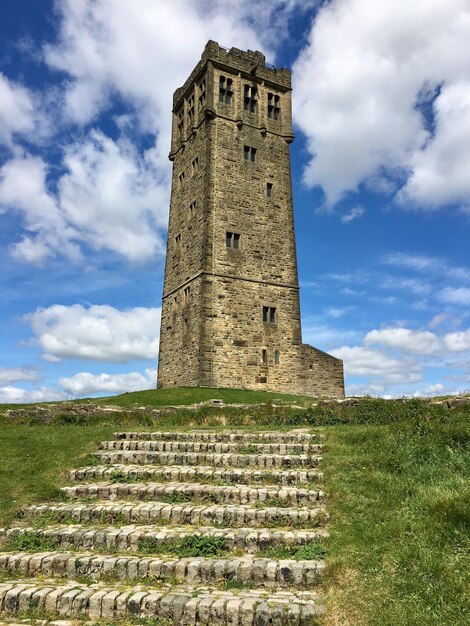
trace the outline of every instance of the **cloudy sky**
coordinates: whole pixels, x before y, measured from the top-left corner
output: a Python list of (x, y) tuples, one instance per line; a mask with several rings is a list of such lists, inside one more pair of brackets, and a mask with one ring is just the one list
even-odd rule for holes
[(224, 46), (263, 50), (270, 62), (293, 69), (296, 140), (291, 148), (304, 340), (344, 359), (348, 394), (388, 395), (453, 393), (470, 389), (470, 3), (466, 0), (167, 0), (2, 0), (0, 7), (0, 251), (1, 259), (0, 402), (57, 399), (149, 388), (155, 383), (170, 174), (168, 155), (172, 95), (197, 62), (208, 38)]

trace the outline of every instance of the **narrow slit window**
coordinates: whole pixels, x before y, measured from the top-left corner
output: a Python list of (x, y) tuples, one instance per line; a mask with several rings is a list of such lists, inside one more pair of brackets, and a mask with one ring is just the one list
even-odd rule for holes
[(199, 109), (200, 109), (205, 105), (206, 99), (206, 79), (204, 78), (199, 84), (198, 88), (199, 90), (199, 96), (198, 100), (199, 104)]
[(194, 95), (192, 95), (188, 100), (188, 119), (190, 124), (193, 122), (194, 118), (195, 107), (194, 106)]
[(273, 194), (273, 184), (269, 182), (266, 185), (266, 196), (269, 198), (271, 198)]
[(194, 217), (196, 210), (196, 201), (194, 201), (190, 203), (189, 208), (189, 215), (190, 219)]
[(262, 362), (263, 366), (267, 366), (268, 362), (268, 360), (267, 349), (262, 349)]
[(279, 365), (280, 359), (280, 352), (277, 348), (274, 353), (274, 363), (275, 365)]
[(256, 107), (257, 99), (256, 101), (257, 94), (257, 90), (255, 86), (244, 84), (244, 110), (252, 113), (256, 112)]
[(184, 171), (179, 174), (179, 181), (181, 188), (184, 185), (185, 175)]
[(188, 319), (186, 316), (184, 319), (184, 332), (186, 333), (188, 329)]
[(233, 92), (233, 86), (232, 88), (233, 83), (232, 79), (228, 78), (224, 76), (220, 76), (219, 83), (219, 102), (227, 104), (232, 104)]
[(273, 324), (275, 324), (277, 320), (276, 321), (277, 315), (277, 311), (275, 307), (273, 307), (263, 306), (263, 312), (262, 316), (263, 322)]
[(177, 252), (179, 252), (181, 247), (181, 234), (179, 234), (175, 236), (175, 247)]
[(193, 176), (197, 173), (198, 169), (198, 157), (196, 157), (192, 162), (192, 174)]
[(257, 152), (256, 148), (250, 146), (244, 145), (244, 160), (255, 162), (256, 160), (256, 152)]
[(268, 92), (268, 105), (267, 109), (268, 117), (275, 120), (278, 120), (280, 115), (280, 96)]
[(226, 234), (226, 247), (229, 248), (235, 249), (239, 249), (240, 245), (240, 234), (227, 231)]
[(183, 134), (184, 128), (184, 110), (181, 110), (178, 114), (178, 124), (177, 129), (178, 127), (178, 134), (181, 136)]
[(186, 305), (190, 304), (191, 300), (191, 289), (190, 287), (186, 287), (184, 290), (183, 295), (183, 301), (185, 305)]

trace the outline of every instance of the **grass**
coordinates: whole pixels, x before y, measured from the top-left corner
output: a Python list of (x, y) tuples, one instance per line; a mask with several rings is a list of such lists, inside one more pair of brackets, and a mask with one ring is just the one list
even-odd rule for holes
[(224, 537), (207, 537), (195, 535), (189, 535), (180, 539), (176, 539), (172, 541), (160, 542), (155, 538), (151, 537), (142, 538), (139, 542), (139, 552), (146, 554), (171, 554), (182, 558), (189, 557), (222, 557), (227, 551), (227, 543)]
[(32, 426), (16, 425), (12, 422), (1, 424), (0, 449), (0, 525), (9, 525), (21, 508), (36, 501), (57, 500), (64, 499), (59, 487), (68, 481), (68, 469), (81, 464), (87, 460), (87, 455), (96, 448), (98, 442), (110, 436), (113, 430), (112, 426), (98, 426), (94, 428), (75, 426)]
[[(61, 404), (77, 403), (82, 404), (89, 402), (102, 405), (113, 405), (128, 408), (133, 408), (143, 406), (159, 408), (174, 406), (192, 405), (214, 399), (220, 399), (226, 404), (258, 404), (274, 402), (287, 403), (297, 403), (306, 406), (312, 402), (312, 397), (280, 393), (224, 388), (186, 387), (158, 389), (152, 389), (99, 398), (85, 398), (65, 402)], [(0, 412), (10, 409), (32, 406), (32, 404), (2, 404), (0, 408)], [(42, 403), (43, 405), (60, 403)]]
[[(322, 427), (321, 432), (327, 436), (323, 463), (331, 537), (325, 542), (328, 553), (325, 583), (328, 611), (323, 621), (324, 626), (462, 626), (470, 621), (470, 480), (470, 419), (469, 405), (451, 409), (417, 400), (407, 402), (365, 399), (352, 406), (322, 403), (315, 407), (302, 407), (296, 410), (268, 406), (249, 410), (223, 408), (205, 409), (192, 413), (181, 411), (151, 419), (127, 411), (119, 416), (84, 417), (80, 426), (59, 418), (48, 424), (26, 423), (20, 419), (0, 418), (0, 524), (9, 524), (20, 508), (35, 501), (62, 498), (58, 488), (67, 481), (67, 469), (84, 463), (99, 441), (109, 439), (116, 428), (170, 428), (194, 426), (222, 426), (256, 428)], [(220, 390), (202, 390), (210, 397), (223, 397)], [(200, 399), (191, 389), (191, 402)]]
[(280, 560), (286, 559), (305, 560), (318, 560), (326, 558), (327, 550), (323, 540), (314, 539), (304, 544), (280, 545), (276, 545), (260, 550), (255, 555), (259, 557)]
[(58, 545), (58, 540), (54, 538), (45, 536), (36, 531), (29, 531), (15, 536), (2, 548), (6, 551), (33, 552), (44, 552), (56, 550)]
[(329, 609), (324, 623), (329, 625), (406, 626), (462, 626), (470, 622), (470, 424), (468, 410), (438, 418), (419, 415), (405, 422), (385, 425), (339, 426), (326, 429), (328, 450), (323, 463), (328, 494), (328, 508), (331, 515), (331, 535), (328, 545), (327, 574), (326, 578)]

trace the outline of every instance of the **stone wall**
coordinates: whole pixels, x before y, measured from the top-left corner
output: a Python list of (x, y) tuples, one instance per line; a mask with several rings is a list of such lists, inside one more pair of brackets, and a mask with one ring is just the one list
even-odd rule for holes
[[(174, 161), (162, 314), (158, 382), (159, 387), (189, 385), (234, 387), (341, 397), (344, 393), (341, 362), (318, 351), (314, 358), (302, 348), (298, 281), (291, 182), (289, 145), (293, 138), (291, 106), (290, 71), (266, 67), (262, 53), (222, 49), (214, 42), (208, 42), (200, 61), (184, 85), (175, 92), (170, 160)], [(231, 81), (229, 101), (219, 102), (220, 80)], [(247, 88), (252, 89), (256, 103), (253, 112), (244, 106)], [(275, 310), (274, 320), (263, 321), (263, 307)], [(227, 232), (237, 236), (237, 247), (227, 245)], [(268, 116), (268, 105), (275, 97), (277, 111)], [(246, 146), (251, 152), (246, 159)]]

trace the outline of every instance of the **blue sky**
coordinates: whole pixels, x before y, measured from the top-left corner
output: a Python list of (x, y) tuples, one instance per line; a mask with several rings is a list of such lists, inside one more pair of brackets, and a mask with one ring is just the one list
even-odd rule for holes
[(470, 389), (470, 262), (469, 255), (470, 193), (470, 9), (467, 0), (373, 3), (368, 0), (259, 0), (255, 3), (245, 0), (4, 0), (0, 5), (0, 248), (1, 262), (0, 402), (18, 402), (101, 395), (152, 387), (155, 383), (170, 174), (168, 156), (172, 93), (193, 69), (209, 37), (226, 46), (264, 50), (270, 62), (293, 69), (295, 138), (291, 151), (304, 340), (344, 359), (347, 393), (391, 396), (457, 393)]

